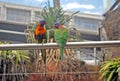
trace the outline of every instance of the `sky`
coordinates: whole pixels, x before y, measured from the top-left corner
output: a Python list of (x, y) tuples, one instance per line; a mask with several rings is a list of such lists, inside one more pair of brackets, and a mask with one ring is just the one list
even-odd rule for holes
[[(103, 0), (60, 0), (61, 8), (62, 6), (64, 10), (73, 11), (74, 12), (75, 11), (79, 11), (84, 13), (97, 14), (103, 15), (102, 14), (104, 13)], [(47, 0), (0, 0), (0, 1), (12, 3), (26, 5), (30, 6), (43, 7), (45, 6), (45, 2), (47, 2)], [(52, 7), (53, 4), (53, 0), (49, 0), (51, 4)]]

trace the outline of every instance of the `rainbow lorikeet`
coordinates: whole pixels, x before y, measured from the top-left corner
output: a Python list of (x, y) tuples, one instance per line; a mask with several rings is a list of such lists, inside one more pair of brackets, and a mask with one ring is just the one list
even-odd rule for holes
[(35, 39), (38, 40), (38, 43), (43, 43), (43, 40), (46, 39), (46, 28), (45, 30), (44, 26), (46, 23), (46, 21), (42, 20), (38, 22), (36, 29), (34, 33)]
[[(59, 29), (56, 29), (54, 34), (55, 40), (59, 45), (60, 47), (60, 59), (63, 60), (64, 56), (64, 48), (68, 38), (68, 29), (64, 28), (60, 28), (63, 27), (58, 23), (55, 23), (54, 26)], [(62, 27), (60, 27), (60, 26), (61, 26)]]
[(54, 33), (55, 29), (59, 29), (62, 28), (62, 24), (60, 24), (58, 22), (54, 23), (54, 25), (52, 27), (52, 29), (48, 29), (47, 32), (47, 38), (48, 40), (46, 41), (51, 41), (48, 39), (53, 39), (52, 42), (54, 42)]
[[(44, 20), (40, 20), (42, 21), (39, 21), (35, 30), (34, 34), (35, 38), (38, 42), (39, 43), (45, 43), (46, 39), (46, 28), (45, 30), (44, 26), (46, 23), (46, 21)], [(42, 58), (44, 61), (45, 64), (46, 62), (46, 53), (45, 49), (42, 49), (41, 52)]]

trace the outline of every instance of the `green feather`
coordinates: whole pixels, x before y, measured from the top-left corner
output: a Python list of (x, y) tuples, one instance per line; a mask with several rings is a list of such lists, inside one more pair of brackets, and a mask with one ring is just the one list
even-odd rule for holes
[(67, 41), (68, 37), (68, 30), (65, 28), (61, 28), (63, 29), (56, 29), (55, 31), (55, 35), (54, 33), (55, 40), (60, 46), (60, 57), (62, 61), (64, 57), (63, 52), (64, 54), (64, 47)]

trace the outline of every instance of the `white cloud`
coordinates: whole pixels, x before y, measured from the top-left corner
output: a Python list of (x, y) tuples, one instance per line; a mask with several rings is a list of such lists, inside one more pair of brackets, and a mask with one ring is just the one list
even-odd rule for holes
[(94, 12), (88, 11), (84, 11), (84, 13), (92, 14), (103, 15), (99, 12)]
[(65, 5), (62, 5), (63, 9), (67, 10), (72, 9), (80, 8), (89, 9), (94, 9), (96, 7), (94, 6), (90, 4), (91, 5), (83, 4), (73, 3), (69, 3)]

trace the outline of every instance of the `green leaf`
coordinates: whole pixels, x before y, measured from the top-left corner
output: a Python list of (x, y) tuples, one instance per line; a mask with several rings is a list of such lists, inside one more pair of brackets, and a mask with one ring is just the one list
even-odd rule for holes
[(100, 72), (104, 71), (109, 68), (109, 66), (112, 64), (110, 62), (106, 62), (108, 63), (104, 64), (100, 70)]
[(119, 59), (116, 59), (115, 57), (115, 59), (108, 61), (105, 62), (102, 66), (99, 72), (100, 72), (101, 76), (99, 77), (102, 78), (106, 81), (114, 81), (117, 77), (118, 79), (117, 75), (118, 77), (120, 73), (119, 74), (120, 70), (120, 64)]
[(110, 73), (108, 77), (107, 81), (112, 81), (113, 75), (115, 73), (115, 69), (110, 72), (108, 73)]

